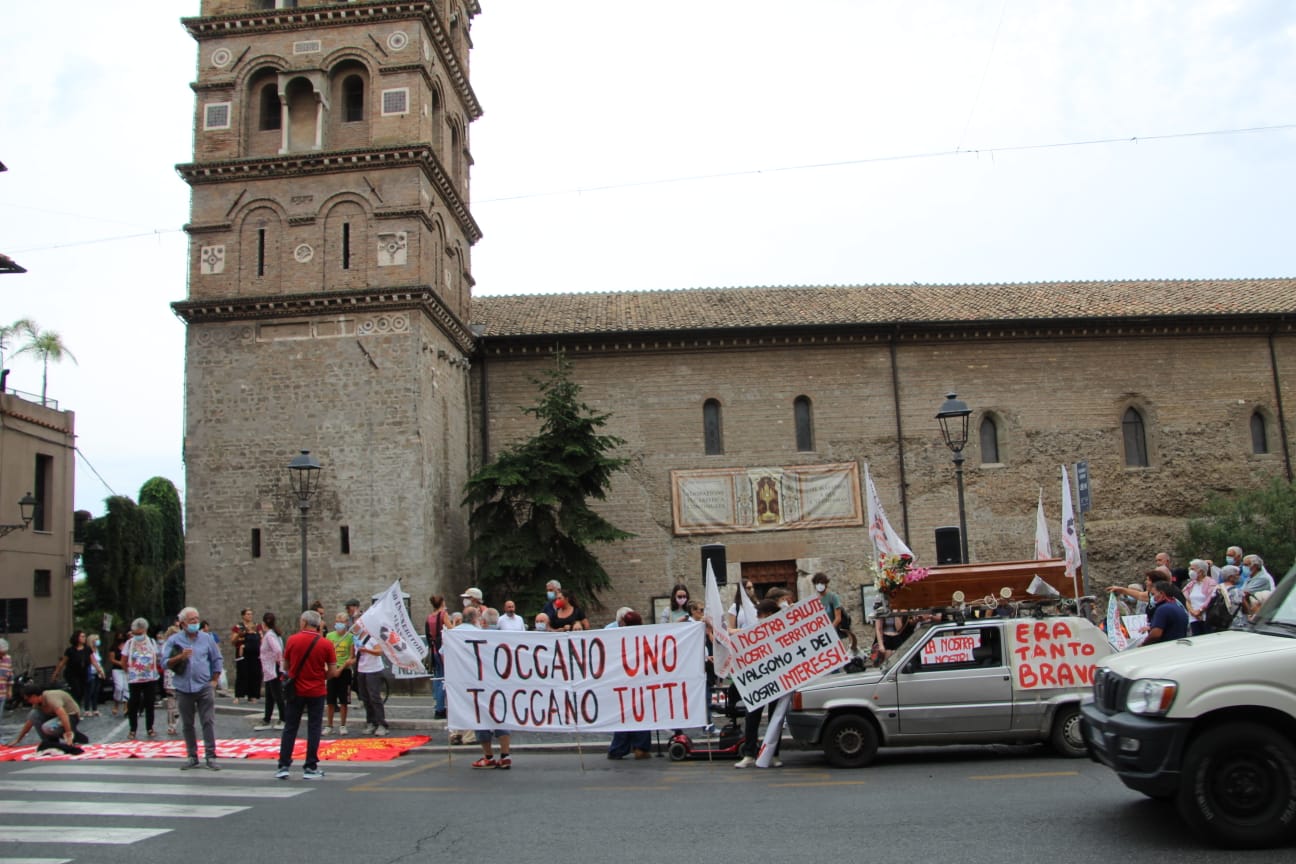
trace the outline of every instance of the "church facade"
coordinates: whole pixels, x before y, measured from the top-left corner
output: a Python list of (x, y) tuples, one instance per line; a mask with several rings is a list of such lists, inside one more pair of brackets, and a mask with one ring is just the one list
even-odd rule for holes
[(1290, 409), (1296, 377), (1296, 279), (982, 285), (767, 288), (473, 298), (470, 247), (482, 235), (469, 206), (469, 125), (482, 111), (467, 74), (475, 0), (299, 4), (277, 0), (204, 0), (200, 17), (184, 21), (199, 51), (193, 162), (178, 167), (193, 191), (188, 296), (174, 307), (186, 324), (186, 537), (189, 598), (213, 622), (230, 620), (243, 605), (286, 613), (299, 603), (299, 513), (285, 466), (305, 448), (323, 464), (321, 491), (308, 512), (309, 591), (332, 608), (351, 595), (369, 596), (400, 578), (420, 617), (430, 593), (457, 594), (473, 583), (462, 485), (476, 465), (534, 430), (520, 409), (537, 399), (532, 379), (563, 350), (591, 408), (607, 413), (630, 461), (601, 510), (635, 538), (598, 551), (614, 583), (601, 602), (649, 610), (680, 580), (700, 595), (699, 548), (724, 543), (730, 579), (792, 585), (821, 569), (856, 612), (871, 556), (860, 491), (866, 467), (894, 524), (925, 563), (936, 563), (935, 528), (958, 525), (954, 469), (933, 415), (951, 391), (973, 408), (964, 472), (971, 560), (1030, 558), (1039, 490), (1056, 532), (1061, 465), (1087, 461), (1094, 507), (1086, 516), (1089, 570), (1096, 583), (1128, 582), (1208, 496), (1291, 474)]

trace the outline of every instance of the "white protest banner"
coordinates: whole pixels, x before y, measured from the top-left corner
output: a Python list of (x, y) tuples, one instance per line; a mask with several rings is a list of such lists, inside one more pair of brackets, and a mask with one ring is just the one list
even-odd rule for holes
[(1127, 649), (1140, 646), (1147, 639), (1148, 621), (1146, 614), (1122, 616), (1122, 621), (1129, 635), (1129, 641), (1125, 647)]
[(427, 648), (411, 622), (405, 608), (399, 580), (379, 597), (369, 609), (365, 611), (353, 628), (357, 644), (367, 647), (375, 643), (379, 645), (398, 678), (409, 672), (409, 677), (415, 677), (425, 672), (422, 662), (427, 653)]
[(1114, 593), (1109, 595), (1108, 606), (1106, 616), (1106, 628), (1108, 640), (1115, 650), (1120, 651), (1129, 646), (1129, 636), (1121, 619), (1122, 608), (1120, 602)]
[(792, 701), (792, 695), (788, 694), (780, 698), (769, 711), (769, 715), (766, 732), (763, 738), (757, 755), (756, 764), (758, 768), (769, 768), (773, 763), (781, 736), (784, 723)]
[(952, 663), (969, 663), (975, 661), (974, 650), (981, 647), (981, 632), (978, 628), (967, 632), (935, 636), (927, 641), (921, 652), (920, 662), (924, 665), (938, 665)]
[(1043, 506), (1042, 497), (1043, 491), (1041, 486), (1037, 507), (1037, 520), (1035, 538), (1035, 552), (1034, 557), (1038, 560), (1047, 560), (1053, 558), (1052, 549)]
[(729, 634), (725, 624), (724, 608), (721, 602), (718, 588), (711, 561), (707, 560), (705, 569), (704, 590), (704, 616), (714, 635), (712, 642), (712, 657), (715, 674), (720, 677), (726, 677), (731, 673), (733, 652)]
[(524, 631), (489, 631), (463, 625), (444, 632), (443, 643), (448, 713), (451, 727), (467, 729), (515, 729), (559, 731), (627, 731), (700, 726), (706, 723), (705, 624), (692, 622), (563, 633)]
[(888, 521), (880, 498), (871, 478), (867, 463), (865, 469), (867, 514), (870, 538), (874, 547), (875, 557), (879, 560), (891, 555), (908, 555), (914, 560), (913, 552), (903, 541)]
[(819, 597), (811, 597), (732, 635), (735, 650), (733, 679), (748, 710), (758, 708), (806, 684), (825, 676), (850, 661), (849, 653), (841, 643)]
[(1057, 618), (1018, 622), (1007, 628), (1009, 639), (1008, 649), (1017, 689), (1041, 689), (1092, 685), (1094, 671), (1098, 662), (1110, 652), (1105, 636), (1098, 628), (1073, 619)]

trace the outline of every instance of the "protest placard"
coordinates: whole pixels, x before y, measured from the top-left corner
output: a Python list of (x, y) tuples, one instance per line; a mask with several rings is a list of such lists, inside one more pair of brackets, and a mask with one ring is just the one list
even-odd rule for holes
[(443, 633), (448, 718), (453, 728), (570, 731), (627, 731), (700, 726), (706, 723), (705, 626), (699, 622), (562, 633), (484, 630), (461, 626)]
[(1017, 689), (1040, 689), (1092, 685), (1094, 671), (1098, 663), (1110, 650), (1102, 630), (1075, 619), (1055, 618), (1017, 622), (1008, 627), (1009, 653)]
[(734, 682), (748, 710), (754, 710), (800, 687), (826, 675), (850, 661), (849, 653), (841, 642), (819, 598), (811, 597), (732, 635), (734, 651)]

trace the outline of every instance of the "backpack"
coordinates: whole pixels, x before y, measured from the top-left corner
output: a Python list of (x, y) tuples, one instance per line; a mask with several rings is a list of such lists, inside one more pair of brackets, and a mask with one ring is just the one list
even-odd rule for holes
[(849, 630), (851, 627), (852, 620), (846, 609), (842, 606), (840, 622), (838, 626), (838, 630)]
[(1203, 615), (1203, 619), (1212, 632), (1230, 629), (1235, 613), (1230, 607), (1221, 587), (1216, 589), (1211, 598)]

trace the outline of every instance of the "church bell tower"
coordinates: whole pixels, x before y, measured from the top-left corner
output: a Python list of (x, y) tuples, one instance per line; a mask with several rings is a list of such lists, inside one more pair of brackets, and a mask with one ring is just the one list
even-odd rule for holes
[[(367, 597), (399, 579), (418, 604), (434, 591), (458, 587), (468, 542), (467, 518), (459, 504), (470, 461), (470, 249), (482, 234), (469, 209), (469, 125), (482, 111), (469, 82), (470, 24), (480, 10), (477, 0), (330, 2), (307, 0), (202, 0), (200, 16), (182, 21), (198, 47), (193, 160), (176, 168), (192, 190), (187, 298), (173, 307), (187, 326), (185, 436), (188, 600), (214, 623), (232, 621), (241, 607), (274, 610), (291, 627), (303, 585), (332, 612), (351, 596)], [(303, 511), (292, 492), (287, 465), (303, 448), (321, 462), (319, 493)], [(298, 527), (307, 519), (307, 564), (302, 564)]]

